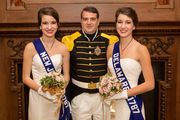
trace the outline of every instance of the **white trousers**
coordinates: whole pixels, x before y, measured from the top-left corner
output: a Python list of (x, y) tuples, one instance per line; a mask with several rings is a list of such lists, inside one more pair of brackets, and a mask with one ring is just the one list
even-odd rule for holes
[(87, 93), (83, 93), (79, 95), (74, 98), (73, 99), (71, 103), (72, 111), (72, 116), (73, 120), (92, 120), (93, 117), (93, 120), (103, 120), (103, 115), (102, 102), (101, 95), (100, 97), (99, 93), (91, 94)]

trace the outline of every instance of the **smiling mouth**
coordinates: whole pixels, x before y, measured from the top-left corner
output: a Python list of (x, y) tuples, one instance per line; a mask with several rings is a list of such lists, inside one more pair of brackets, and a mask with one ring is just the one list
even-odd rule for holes
[(126, 33), (126, 31), (119, 31), (122, 33)]
[(54, 32), (52, 31), (47, 31), (48, 34), (52, 34)]
[(92, 26), (87, 26), (87, 28), (92, 28)]

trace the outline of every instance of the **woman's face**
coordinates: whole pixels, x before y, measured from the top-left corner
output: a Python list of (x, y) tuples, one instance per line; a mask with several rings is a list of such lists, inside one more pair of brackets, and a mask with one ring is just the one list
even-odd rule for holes
[(54, 17), (47, 15), (43, 15), (42, 17), (41, 28), (43, 35), (43, 36), (50, 37), (55, 37), (55, 34), (58, 28), (58, 25), (56, 19)]
[(117, 19), (116, 25), (116, 29), (121, 38), (128, 38), (126, 37), (132, 36), (132, 32), (135, 28), (135, 27), (131, 18), (123, 14), (119, 14), (119, 15)]
[(82, 14), (81, 24), (82, 28), (87, 34), (91, 34), (95, 33), (98, 28), (99, 24), (99, 19), (97, 18), (97, 14), (96, 13), (92, 13), (90, 12), (84, 11)]

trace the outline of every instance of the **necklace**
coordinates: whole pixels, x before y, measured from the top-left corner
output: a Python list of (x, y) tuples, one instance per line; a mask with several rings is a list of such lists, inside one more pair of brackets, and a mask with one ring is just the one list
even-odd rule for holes
[(50, 51), (52, 48), (55, 42), (55, 40), (54, 38), (52, 45), (51, 43), (50, 49), (48, 46), (44, 41), (42, 37), (40, 38), (41, 40), (45, 45), (48, 49)]
[[(82, 29), (82, 31), (84, 35), (88, 40), (89, 41), (91, 41), (84, 31)], [(98, 32), (98, 29), (97, 29), (95, 34), (92, 40), (93, 42), (96, 37)]]
[(122, 55), (123, 53), (133, 40), (133, 37), (127, 44), (123, 49), (122, 44), (119, 45), (121, 45), (121, 49)]

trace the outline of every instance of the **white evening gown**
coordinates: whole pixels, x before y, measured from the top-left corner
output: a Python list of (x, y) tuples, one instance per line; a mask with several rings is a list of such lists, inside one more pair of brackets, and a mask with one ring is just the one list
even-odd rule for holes
[[(141, 72), (141, 68), (140, 63), (133, 59), (129, 58), (123, 58), (125, 59), (120, 59), (121, 66), (124, 73), (131, 87), (132, 88), (136, 86), (137, 86), (138, 82), (138, 79)], [(129, 120), (130, 116), (130, 110), (126, 101), (127, 100), (114, 100), (115, 117), (115, 120)], [(112, 58), (111, 57), (108, 61), (108, 67), (110, 71), (114, 76), (115, 74), (115, 73), (112, 62)], [(144, 105), (142, 105), (142, 112), (144, 119), (145, 120), (145, 116)]]
[[(58, 105), (52, 102), (41, 96), (35, 91), (31, 89), (30, 88), (29, 99), (29, 107), (28, 116), (28, 120), (58, 120), (59, 114)], [(38, 84), (40, 85), (40, 79), (47, 74), (47, 73), (40, 58), (38, 54), (37, 54), (33, 57), (32, 70), (33, 80)], [(56, 71), (61, 72), (62, 61), (62, 57), (61, 54), (56, 54), (50, 57), (56, 70)]]

